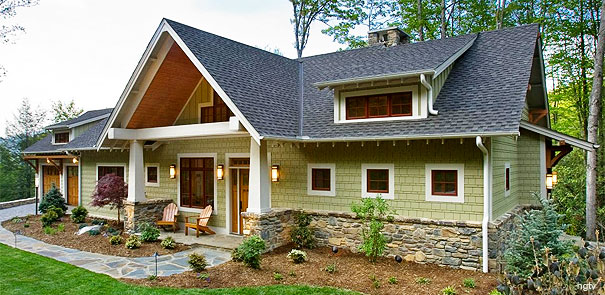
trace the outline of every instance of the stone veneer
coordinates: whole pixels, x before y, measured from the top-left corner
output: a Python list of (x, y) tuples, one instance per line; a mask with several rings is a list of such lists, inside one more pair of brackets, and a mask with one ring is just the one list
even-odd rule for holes
[(135, 231), (137, 226), (144, 222), (154, 223), (162, 217), (165, 206), (172, 202), (172, 199), (151, 199), (141, 202), (131, 202), (127, 201), (124, 205), (124, 210), (126, 214), (124, 225), (126, 231)]
[[(387, 239), (387, 246), (384, 255), (388, 257), (400, 255), (404, 260), (470, 270), (480, 271), (482, 267), (482, 231), (480, 222), (468, 222), (426, 219), (422, 218), (407, 218), (398, 216), (391, 222), (385, 222), (383, 233)], [(310, 226), (314, 229), (316, 238), (319, 246), (336, 246), (346, 248), (354, 252), (358, 252), (358, 247), (361, 243), (361, 224), (353, 213), (312, 210), (275, 209), (269, 212), (261, 214), (243, 213), (245, 225), (246, 235), (258, 235), (266, 241), (268, 251), (290, 243), (290, 230), (294, 224), (293, 215), (301, 211), (312, 216), (312, 222)], [(506, 249), (506, 242), (515, 228), (520, 214), (531, 207), (527, 205), (518, 207), (489, 224), (489, 268), (491, 272), (501, 272), (503, 268), (503, 256)]]

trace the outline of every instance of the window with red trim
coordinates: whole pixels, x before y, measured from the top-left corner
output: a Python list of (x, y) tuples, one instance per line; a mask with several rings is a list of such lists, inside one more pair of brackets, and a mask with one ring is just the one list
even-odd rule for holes
[(180, 158), (180, 204), (182, 207), (199, 208), (204, 208), (208, 205), (214, 206), (214, 158)]
[(124, 178), (124, 167), (122, 166), (98, 166), (98, 172), (97, 170), (98, 177), (97, 181), (98, 180), (107, 175), (113, 174), (114, 175)]
[(431, 173), (432, 195), (453, 196), (457, 196), (457, 190), (458, 186), (457, 179), (457, 170), (432, 170)]
[(366, 176), (367, 174), (367, 192), (372, 193), (389, 193), (389, 169), (367, 169)]
[(346, 119), (354, 119), (377, 118), (387, 117), (408, 116), (412, 116), (412, 92), (403, 92), (397, 93), (376, 95), (349, 97), (346, 98)]
[(69, 141), (69, 132), (62, 132), (60, 133), (55, 133), (54, 136), (54, 143), (68, 143)]
[(511, 168), (507, 167), (505, 169), (505, 191), (509, 191), (510, 189), (510, 169)]
[(213, 98), (213, 105), (206, 107), (202, 107), (200, 111), (200, 123), (204, 123), (223, 122), (229, 121), (229, 119), (233, 114), (223, 101), (218, 95), (219, 94), (214, 93)]
[(327, 168), (312, 168), (312, 190), (326, 191), (330, 191), (331, 189), (331, 170)]

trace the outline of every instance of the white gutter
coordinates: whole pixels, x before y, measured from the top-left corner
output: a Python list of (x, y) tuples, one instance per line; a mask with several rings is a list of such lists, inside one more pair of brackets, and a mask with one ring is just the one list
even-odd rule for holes
[(427, 102), (428, 100), (428, 112), (432, 115), (437, 115), (438, 111), (433, 109), (433, 89), (431, 84), (427, 82), (426, 78), (427, 77), (423, 74), (420, 75), (420, 80), (421, 84), (425, 86), (427, 88), (428, 92), (428, 97)]
[(490, 206), (491, 202), (489, 174), (490, 170), (489, 161), (489, 155), (488, 151), (482, 142), (482, 138), (478, 135), (476, 138), (476, 144), (483, 154), (483, 192), (484, 196), (483, 203), (483, 209), (482, 232), (482, 269), (485, 274), (489, 271), (488, 266), (489, 252), (488, 245), (489, 247), (488, 232), (488, 226), (490, 219)]

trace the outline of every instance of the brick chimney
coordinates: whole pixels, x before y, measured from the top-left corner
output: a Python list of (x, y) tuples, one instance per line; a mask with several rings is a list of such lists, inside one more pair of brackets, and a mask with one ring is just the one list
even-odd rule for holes
[(370, 46), (381, 45), (388, 47), (389, 46), (394, 46), (409, 43), (409, 35), (397, 27), (390, 27), (369, 31), (368, 34), (368, 43)]

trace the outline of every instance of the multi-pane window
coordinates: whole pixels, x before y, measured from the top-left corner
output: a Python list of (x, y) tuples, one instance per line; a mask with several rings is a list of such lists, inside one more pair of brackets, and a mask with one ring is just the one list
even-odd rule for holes
[(69, 132), (62, 132), (60, 133), (55, 133), (54, 136), (54, 143), (68, 143), (69, 141)]
[(122, 166), (98, 166), (98, 172), (97, 170), (98, 176), (98, 180), (105, 176), (110, 174), (119, 176), (123, 178), (124, 178), (124, 167)]
[(330, 191), (331, 189), (331, 170), (326, 168), (327, 169), (321, 168), (313, 168), (312, 171), (312, 190), (321, 191)]
[(431, 173), (432, 195), (449, 196), (457, 196), (457, 188), (458, 186), (457, 181), (458, 175), (457, 177), (458, 170), (432, 170)]
[(352, 119), (379, 118), (385, 117), (412, 116), (412, 92), (399, 92), (401, 93), (396, 93), (376, 95), (349, 97), (346, 98), (346, 119)]
[(201, 107), (200, 114), (200, 123), (205, 123), (222, 122), (229, 121), (229, 119), (233, 114), (224, 102), (218, 95), (215, 91), (213, 97), (213, 105), (211, 106)]
[(148, 164), (145, 169), (146, 169), (145, 175), (146, 177), (146, 185), (149, 186), (159, 186), (159, 165), (157, 164)]
[(209, 205), (214, 206), (214, 158), (180, 158), (180, 204), (182, 207), (203, 208)]
[(366, 176), (367, 174), (367, 192), (372, 193), (389, 193), (389, 169), (367, 169)]

